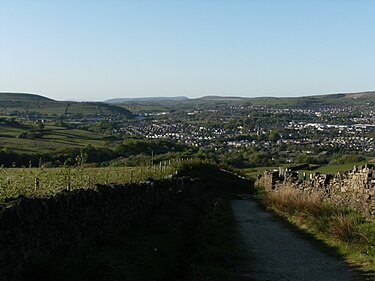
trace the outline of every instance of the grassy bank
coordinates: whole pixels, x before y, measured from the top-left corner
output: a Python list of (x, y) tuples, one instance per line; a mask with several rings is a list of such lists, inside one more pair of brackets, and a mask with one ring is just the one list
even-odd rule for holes
[(219, 199), (211, 207), (210, 211), (199, 219), (197, 227), (190, 219), (190, 210), (176, 206), (168, 206), (152, 217), (146, 224), (136, 227), (125, 233), (114, 235), (109, 235), (90, 245), (72, 252), (66, 258), (35, 264), (26, 272), (24, 280), (33, 281), (53, 280), (60, 281), (113, 281), (117, 280), (126, 281), (147, 281), (151, 280), (160, 281), (176, 280), (187, 281), (246, 281), (235, 270), (242, 261), (242, 257), (235, 238), (235, 227), (228, 199), (223, 198)]
[(375, 270), (375, 222), (367, 221), (355, 212), (335, 205), (323, 202), (319, 196), (315, 195), (310, 195), (290, 189), (287, 189), (282, 191), (265, 193), (263, 197), (265, 204), (274, 211), (316, 238), (328, 245), (335, 248), (352, 265), (360, 267), (362, 270), (370, 272)]

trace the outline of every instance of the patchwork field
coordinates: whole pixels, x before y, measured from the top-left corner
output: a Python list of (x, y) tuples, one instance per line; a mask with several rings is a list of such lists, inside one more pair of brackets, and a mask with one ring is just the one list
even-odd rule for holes
[(27, 154), (52, 151), (62, 147), (82, 147), (89, 144), (98, 147), (105, 147), (108, 145), (106, 140), (103, 139), (104, 135), (96, 133), (75, 129), (69, 129), (62, 127), (47, 125), (40, 132), (36, 134), (22, 137), (22, 134), (32, 133), (39, 130), (36, 124), (30, 124), (17, 127), (11, 126), (0, 125), (0, 147), (3, 148), (18, 152), (27, 153)]

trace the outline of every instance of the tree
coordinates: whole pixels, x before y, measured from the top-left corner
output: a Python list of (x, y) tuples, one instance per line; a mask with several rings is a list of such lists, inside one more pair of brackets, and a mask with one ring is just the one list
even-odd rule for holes
[(38, 123), (38, 130), (41, 131), (45, 128), (45, 126), (40, 120)]

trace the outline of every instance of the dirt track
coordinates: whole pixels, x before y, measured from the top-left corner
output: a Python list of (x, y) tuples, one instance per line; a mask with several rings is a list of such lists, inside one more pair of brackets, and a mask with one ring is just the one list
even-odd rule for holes
[(289, 228), (271, 214), (261, 209), (256, 202), (251, 200), (245, 195), (243, 195), (243, 200), (232, 200), (232, 206), (240, 235), (245, 245), (248, 254), (250, 258), (248, 265), (243, 268), (243, 274), (251, 280), (258, 281), (336, 281), (365, 280), (354, 271), (349, 268), (346, 264), (334, 257), (321, 252), (318, 247)]

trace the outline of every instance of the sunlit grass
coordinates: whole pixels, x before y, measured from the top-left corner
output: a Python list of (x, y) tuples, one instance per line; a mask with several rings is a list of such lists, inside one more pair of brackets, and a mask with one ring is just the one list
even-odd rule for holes
[(375, 271), (375, 222), (363, 219), (360, 215), (353, 211), (336, 205), (323, 202), (319, 196), (304, 193), (290, 189), (286, 189), (282, 191), (265, 193), (264, 198), (265, 204), (279, 214), (325, 243), (337, 249), (349, 262), (366, 270), (371, 271)]
[(145, 181), (150, 178), (157, 179), (163, 178), (173, 171), (172, 167), (147, 166), (131, 167), (113, 167), (91, 168), (86, 168), (80, 166), (76, 167), (48, 168), (0, 168), (0, 203), (4, 202), (5, 198), (14, 198), (20, 195), (29, 196), (48, 196), (53, 195), (62, 190), (71, 190), (81, 188), (93, 188), (97, 184), (106, 184), (115, 183), (120, 184), (124, 183)]
[[(333, 164), (321, 165), (321, 166), (313, 164), (310, 165), (310, 169), (307, 170), (303, 169), (298, 171), (301, 178), (305, 172), (307, 180), (311, 174), (315, 173), (328, 174), (335, 174), (339, 172), (349, 171), (353, 169), (354, 166), (363, 166), (368, 162), (364, 161), (362, 162), (357, 162), (342, 164)], [(270, 171), (274, 170), (278, 170), (279, 167), (291, 167), (301, 165), (299, 164), (281, 164), (283, 165), (274, 166), (258, 167), (241, 169), (245, 174), (249, 176), (256, 177), (258, 174), (268, 170)]]
[(38, 130), (37, 124), (27, 123), (26, 122), (20, 127), (15, 127), (3, 125), (0, 125), (0, 146), (14, 152), (26, 153), (27, 154), (44, 153), (50, 151), (54, 151), (62, 146), (81, 148), (89, 144), (96, 147), (106, 147), (108, 146), (107, 142), (103, 139), (104, 135), (97, 133), (76, 129), (70, 129), (47, 124), (46, 125), (41, 136), (33, 139), (18, 138), (22, 133), (26, 133), (32, 130)]
[(314, 171), (315, 172), (319, 172), (325, 174), (333, 174), (339, 172), (348, 171), (352, 170), (354, 166), (362, 166), (366, 164), (366, 162), (364, 161), (362, 162), (358, 162), (343, 164), (331, 164), (319, 167), (319, 168)]

